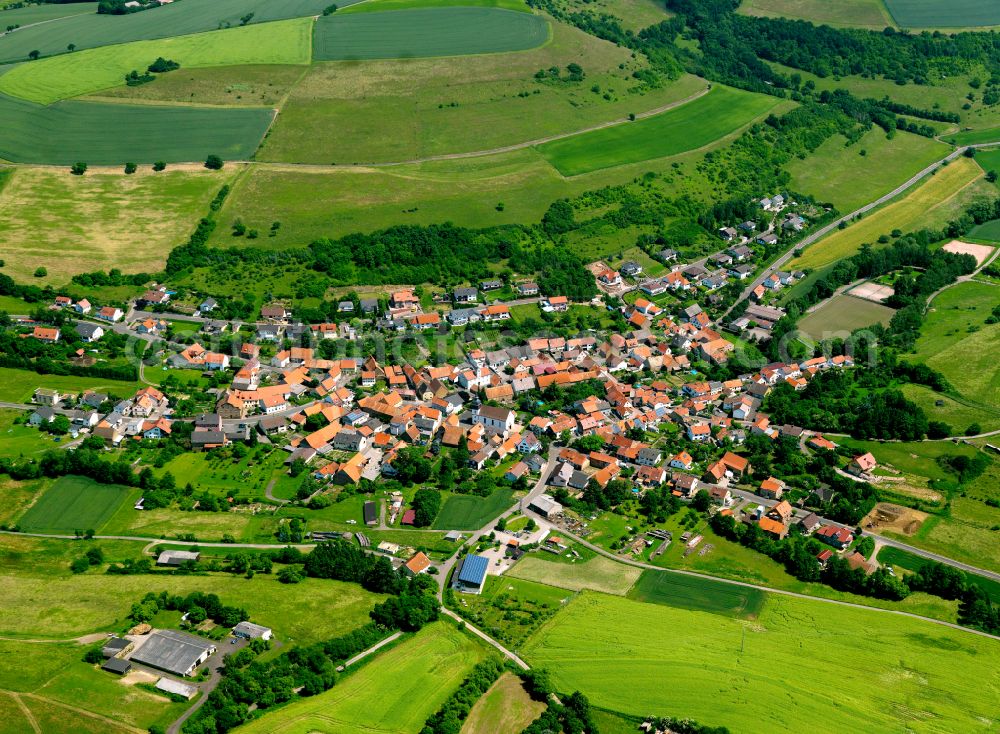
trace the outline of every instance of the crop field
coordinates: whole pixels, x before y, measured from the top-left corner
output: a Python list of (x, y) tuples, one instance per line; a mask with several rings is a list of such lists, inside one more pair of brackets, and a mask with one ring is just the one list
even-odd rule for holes
[(908, 232), (941, 220), (941, 225), (953, 216), (953, 202), (960, 199), (960, 193), (981, 178), (982, 170), (973, 160), (962, 157), (928, 177), (897, 199), (842, 230), (837, 230), (806, 248), (802, 256), (793, 260), (788, 266), (793, 269), (820, 268), (856, 253), (865, 242), (874, 244), (880, 235), (887, 234), (896, 229)]
[(938, 141), (908, 133), (899, 133), (889, 140), (881, 128), (874, 128), (853, 145), (846, 145), (846, 139), (839, 135), (835, 135), (822, 144), (813, 154), (804, 159), (793, 158), (787, 165), (793, 189), (814, 196), (817, 201), (832, 203), (841, 213), (848, 213), (887, 193), (927, 166), (944, 157), (950, 152), (950, 148)]
[(766, 597), (765, 593), (756, 589), (723, 583), (708, 577), (699, 577), (645, 570), (627, 595), (631, 599), (643, 602), (661, 604), (682, 609), (715, 613), (747, 619), (756, 618), (764, 604)]
[(98, 529), (112, 516), (128, 493), (128, 488), (116, 485), (99, 484), (91, 479), (74, 476), (63, 476), (54, 482), (16, 523), (26, 532), (71, 533), (77, 530)]
[(967, 28), (1000, 25), (1000, 6), (992, 0), (954, 0), (944, 3), (937, 0), (885, 0), (888, 11), (900, 27), (917, 29), (922, 28)]
[[(184, 0), (183, 6), (173, 4), (155, 9), (151, 12), (139, 12), (120, 16), (91, 13), (19, 30), (0, 38), (0, 63), (26, 59), (32, 50), (38, 50), (43, 57), (65, 53), (69, 44), (75, 44), (77, 50), (148, 40), (174, 37), (239, 26), (241, 17), (252, 11), (254, 25), (264, 22), (319, 15), (329, 2), (325, 0)], [(345, 7), (359, 0), (342, 0), (338, 5)]]
[(437, 8), (397, 10), (387, 13), (334, 14), (320, 18), (315, 24), (313, 60), (322, 61), (434, 57), (522, 51), (536, 47), (546, 42), (550, 33), (547, 21), (539, 15), (490, 7)]
[(586, 589), (610, 594), (623, 595), (627, 593), (642, 573), (640, 569), (622, 564), (602, 556), (596, 556), (582, 562), (570, 563), (553, 562), (540, 556), (529, 556), (518, 562), (507, 574), (512, 577), (546, 584), (575, 591)]
[(342, 677), (332, 689), (318, 695), (292, 703), (234, 730), (240, 734), (346, 734), (362, 730), (375, 734), (400, 734), (419, 731), (425, 721), (457, 687), (473, 665), (484, 657), (484, 650), (468, 636), (447, 622), (439, 622), (426, 627), (414, 636), (365, 662), (355, 671)]
[(433, 528), (445, 530), (471, 530), (478, 529), (512, 505), (513, 490), (505, 487), (494, 491), (490, 496), (485, 498), (473, 495), (452, 495), (447, 498), (433, 524)]
[(203, 161), (208, 154), (216, 154), (228, 160), (244, 160), (252, 156), (272, 119), (273, 111), (269, 109), (220, 109), (95, 103), (70, 100), (44, 106), (0, 94), (0, 121), (5, 133), (0, 139), (0, 158), (15, 162), (66, 165), (81, 161), (94, 165), (117, 165), (129, 161), (139, 163), (193, 161)]
[(532, 12), (523, 0), (367, 0), (337, 11), (339, 15), (409, 9), (415, 9), (445, 7), (479, 7), (498, 8), (529, 13)]
[[(48, 480), (43, 479), (27, 480), (22, 481), (5, 478), (0, 480), (0, 524), (13, 524), (13, 520), (18, 516), (34, 501), (36, 497), (45, 487)], [(0, 456), (13, 456), (4, 451)], [(0, 413), (0, 420), (4, 420), (6, 416)], [(0, 430), (4, 430), (5, 423), (0, 425)]]
[[(47, 105), (57, 101), (124, 85), (124, 76), (134, 69), (143, 72), (158, 56), (178, 62), (182, 69), (247, 64), (309, 64), (312, 19), (298, 19), (149, 41), (142, 41), (81, 51), (77, 53), (61, 55), (18, 66), (0, 77), (0, 93)], [(177, 74), (180, 69), (166, 74)]]
[[(85, 2), (70, 4), (52, 4), (30, 5), (20, 8), (13, 8), (0, 11), (0, 29), (5, 29), (11, 25), (18, 25), (23, 28), (32, 24), (46, 22), (68, 17), (96, 13), (98, 3)], [(6, 4), (0, 1), (0, 9)]]
[(1000, 242), (1000, 219), (986, 222), (973, 228), (969, 233), (969, 237), (976, 240), (983, 240), (993, 242)]
[(742, 14), (767, 17), (781, 17), (812, 22), (817, 25), (824, 24), (836, 27), (850, 26), (879, 30), (894, 25), (881, 0), (745, 0), (738, 9)]
[(459, 734), (503, 734), (507, 732), (520, 732), (544, 710), (545, 706), (542, 702), (532, 700), (518, 677), (506, 671), (473, 706)]
[(798, 322), (798, 329), (812, 341), (819, 341), (825, 338), (827, 334), (834, 332), (848, 332), (876, 324), (887, 325), (895, 312), (892, 308), (867, 300), (844, 294), (839, 294), (829, 299)]
[[(584, 592), (530, 640), (524, 654), (530, 664), (548, 667), (559, 690), (582, 690), (594, 705), (639, 715), (658, 714), (693, 718), (737, 733), (758, 731), (763, 720), (774, 730), (803, 731), (822, 720), (824, 729), (837, 730), (863, 718), (867, 732), (898, 732), (901, 716), (914, 732), (983, 731), (983, 721), (992, 721), (1000, 695), (1000, 684), (990, 672), (1000, 663), (1000, 648), (994, 640), (916, 620), (810, 600), (770, 595), (755, 622)], [(835, 685), (824, 686), (823, 695), (816, 695), (816, 683), (829, 677), (829, 660), (851, 659), (851, 665), (839, 669)], [(982, 680), (986, 686), (971, 689), (965, 681)]]
[(601, 169), (663, 157), (699, 148), (732, 133), (773, 108), (777, 103), (776, 99), (715, 85), (708, 94), (672, 110), (631, 123), (619, 125), (543, 144), (536, 149), (564, 176), (573, 176)]
[(231, 166), (216, 172), (202, 167), (154, 172), (147, 167), (128, 177), (120, 171), (95, 170), (76, 177), (64, 169), (19, 167), (0, 195), (0, 218), (4, 223), (4, 235), (0, 240), (0, 256), (6, 260), (5, 272), (23, 282), (31, 281), (34, 269), (43, 265), (49, 273), (43, 281), (61, 286), (79, 271), (118, 268), (124, 272), (156, 272), (161, 269), (171, 248), (185, 239), (216, 193), (236, 172)]

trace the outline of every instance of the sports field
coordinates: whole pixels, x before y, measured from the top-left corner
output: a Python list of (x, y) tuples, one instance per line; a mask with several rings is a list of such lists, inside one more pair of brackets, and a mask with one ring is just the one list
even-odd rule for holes
[(178, 37), (130, 43), (86, 50), (21, 65), (0, 77), (0, 93), (43, 104), (95, 92), (107, 88), (124, 86), (124, 76), (135, 69), (142, 73), (156, 58), (161, 57), (178, 62), (182, 68), (167, 74), (177, 74), (188, 68), (252, 64), (308, 64), (310, 60), (310, 37), (313, 20), (304, 18)]
[(81, 160), (93, 165), (117, 165), (129, 161), (140, 163), (190, 161), (203, 161), (208, 154), (216, 154), (228, 160), (249, 158), (256, 149), (273, 116), (271, 109), (220, 109), (111, 104), (74, 101), (62, 101), (49, 106), (42, 106), (23, 100), (0, 95), (0, 124), (5, 132), (0, 138), (0, 158), (15, 162), (68, 165)]
[[(528, 663), (550, 669), (559, 690), (582, 690), (594, 705), (640, 715), (658, 714), (686, 717), (728, 728), (735, 734), (766, 730), (805, 731), (822, 722), (822, 730), (836, 731), (864, 721), (865, 732), (898, 732), (901, 719), (914, 732), (985, 731), (983, 721), (993, 721), (1000, 696), (1000, 682), (992, 673), (1000, 662), (1000, 645), (994, 640), (916, 620), (816, 601), (769, 595), (757, 620), (749, 622), (709, 613), (686, 611), (599, 594), (584, 592), (530, 639), (523, 652)], [(851, 661), (838, 667), (834, 681), (830, 677), (831, 661)], [(967, 680), (982, 682), (971, 688)]]
[[(0, 62), (25, 60), (32, 50), (38, 50), (43, 57), (66, 53), (68, 45), (72, 43), (79, 50), (144, 40), (174, 37), (239, 26), (241, 17), (253, 12), (252, 24), (318, 15), (330, 4), (328, 0), (185, 0), (146, 12), (140, 12), (119, 16), (91, 13), (18, 30), (14, 33), (0, 37)], [(338, 3), (342, 8), (359, 0), (342, 0)]]
[(49, 273), (44, 282), (61, 285), (83, 270), (118, 268), (125, 272), (156, 272), (161, 269), (170, 250), (184, 240), (219, 189), (237, 173), (234, 167), (212, 172), (201, 166), (189, 170), (169, 169), (155, 174), (148, 166), (128, 177), (122, 171), (92, 170), (84, 176), (74, 176), (64, 169), (20, 167), (0, 194), (0, 217), (4, 222), (4, 235), (0, 240), (0, 256), (6, 260), (5, 273), (27, 283), (36, 267), (44, 265)]
[(401, 734), (420, 731), (425, 721), (458, 686), (475, 663), (484, 658), (485, 651), (467, 635), (448, 622), (439, 622), (428, 626), (412, 637), (367, 661), (354, 672), (346, 675), (331, 689), (318, 695), (292, 703), (233, 731), (242, 734), (351, 734), (362, 730), (371, 734)]
[(939, 0), (885, 0), (887, 8), (897, 24), (904, 28), (969, 28), (983, 26), (991, 26), (1000, 24), (1000, 5), (993, 0), (950, 0), (946, 3)]
[(886, 10), (882, 0), (743, 0), (738, 12), (747, 15), (769, 17), (782, 17), (838, 27), (844, 26), (869, 28), (879, 30), (894, 24)]
[(956, 203), (961, 201), (961, 193), (983, 175), (982, 169), (971, 159), (960, 157), (928, 177), (897, 199), (842, 230), (837, 230), (806, 248), (802, 256), (788, 263), (791, 269), (821, 268), (845, 257), (855, 254), (863, 243), (875, 243), (880, 235), (890, 233), (895, 229), (907, 232), (933, 224), (941, 226), (954, 216)]
[(622, 564), (602, 556), (596, 556), (582, 562), (568, 563), (555, 562), (541, 557), (530, 556), (523, 559), (507, 572), (507, 576), (546, 584), (575, 591), (586, 589), (619, 595), (626, 594), (643, 572), (635, 567)]
[(772, 109), (779, 101), (773, 98), (715, 85), (708, 94), (669, 111), (631, 123), (623, 124), (543, 144), (536, 149), (564, 176), (573, 176), (605, 168), (663, 157), (699, 148), (733, 132)]
[(798, 328), (805, 336), (814, 341), (831, 338), (834, 332), (849, 332), (876, 324), (887, 325), (895, 312), (892, 308), (867, 300), (844, 294), (839, 294), (829, 299), (798, 322)]
[(522, 51), (539, 46), (548, 39), (549, 25), (541, 16), (492, 7), (457, 8), (459, 7), (397, 10), (389, 13), (334, 14), (322, 17), (315, 24), (313, 59), (319, 61), (374, 59), (400, 59)]
[(126, 486), (100, 484), (90, 479), (76, 476), (64, 476), (57, 479), (38, 499), (17, 522), (23, 531), (65, 534), (71, 534), (75, 531), (99, 530), (116, 511), (129, 492)]
[(513, 504), (513, 490), (506, 488), (494, 490), (490, 496), (485, 498), (473, 495), (452, 495), (447, 498), (433, 524), (433, 529), (452, 530), (473, 530), (479, 528)]
[(629, 599), (696, 611), (709, 612), (748, 619), (756, 618), (764, 604), (766, 597), (765, 593), (756, 589), (720, 582), (709, 577), (697, 577), (673, 573), (645, 570), (627, 595)]

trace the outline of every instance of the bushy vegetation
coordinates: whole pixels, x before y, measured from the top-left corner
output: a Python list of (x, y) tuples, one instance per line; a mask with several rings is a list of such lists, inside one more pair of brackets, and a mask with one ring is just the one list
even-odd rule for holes
[(492, 686), (504, 671), (504, 666), (499, 658), (491, 657), (476, 664), (471, 673), (465, 678), (460, 686), (427, 721), (422, 729), (420, 734), (459, 734), (463, 724), (476, 701)]

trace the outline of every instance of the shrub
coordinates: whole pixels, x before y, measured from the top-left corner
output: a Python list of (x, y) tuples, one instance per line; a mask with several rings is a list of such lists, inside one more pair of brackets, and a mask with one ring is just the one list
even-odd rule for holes
[(73, 175), (82, 176), (86, 172), (88, 167), (86, 162), (78, 162), (73, 164), (71, 168), (71, 172)]

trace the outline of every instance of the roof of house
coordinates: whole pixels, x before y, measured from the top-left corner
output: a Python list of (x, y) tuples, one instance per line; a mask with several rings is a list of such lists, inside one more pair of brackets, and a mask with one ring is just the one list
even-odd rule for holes
[(419, 551), (404, 564), (409, 571), (415, 574), (420, 573), (430, 567), (431, 563), (430, 559), (422, 552)]

